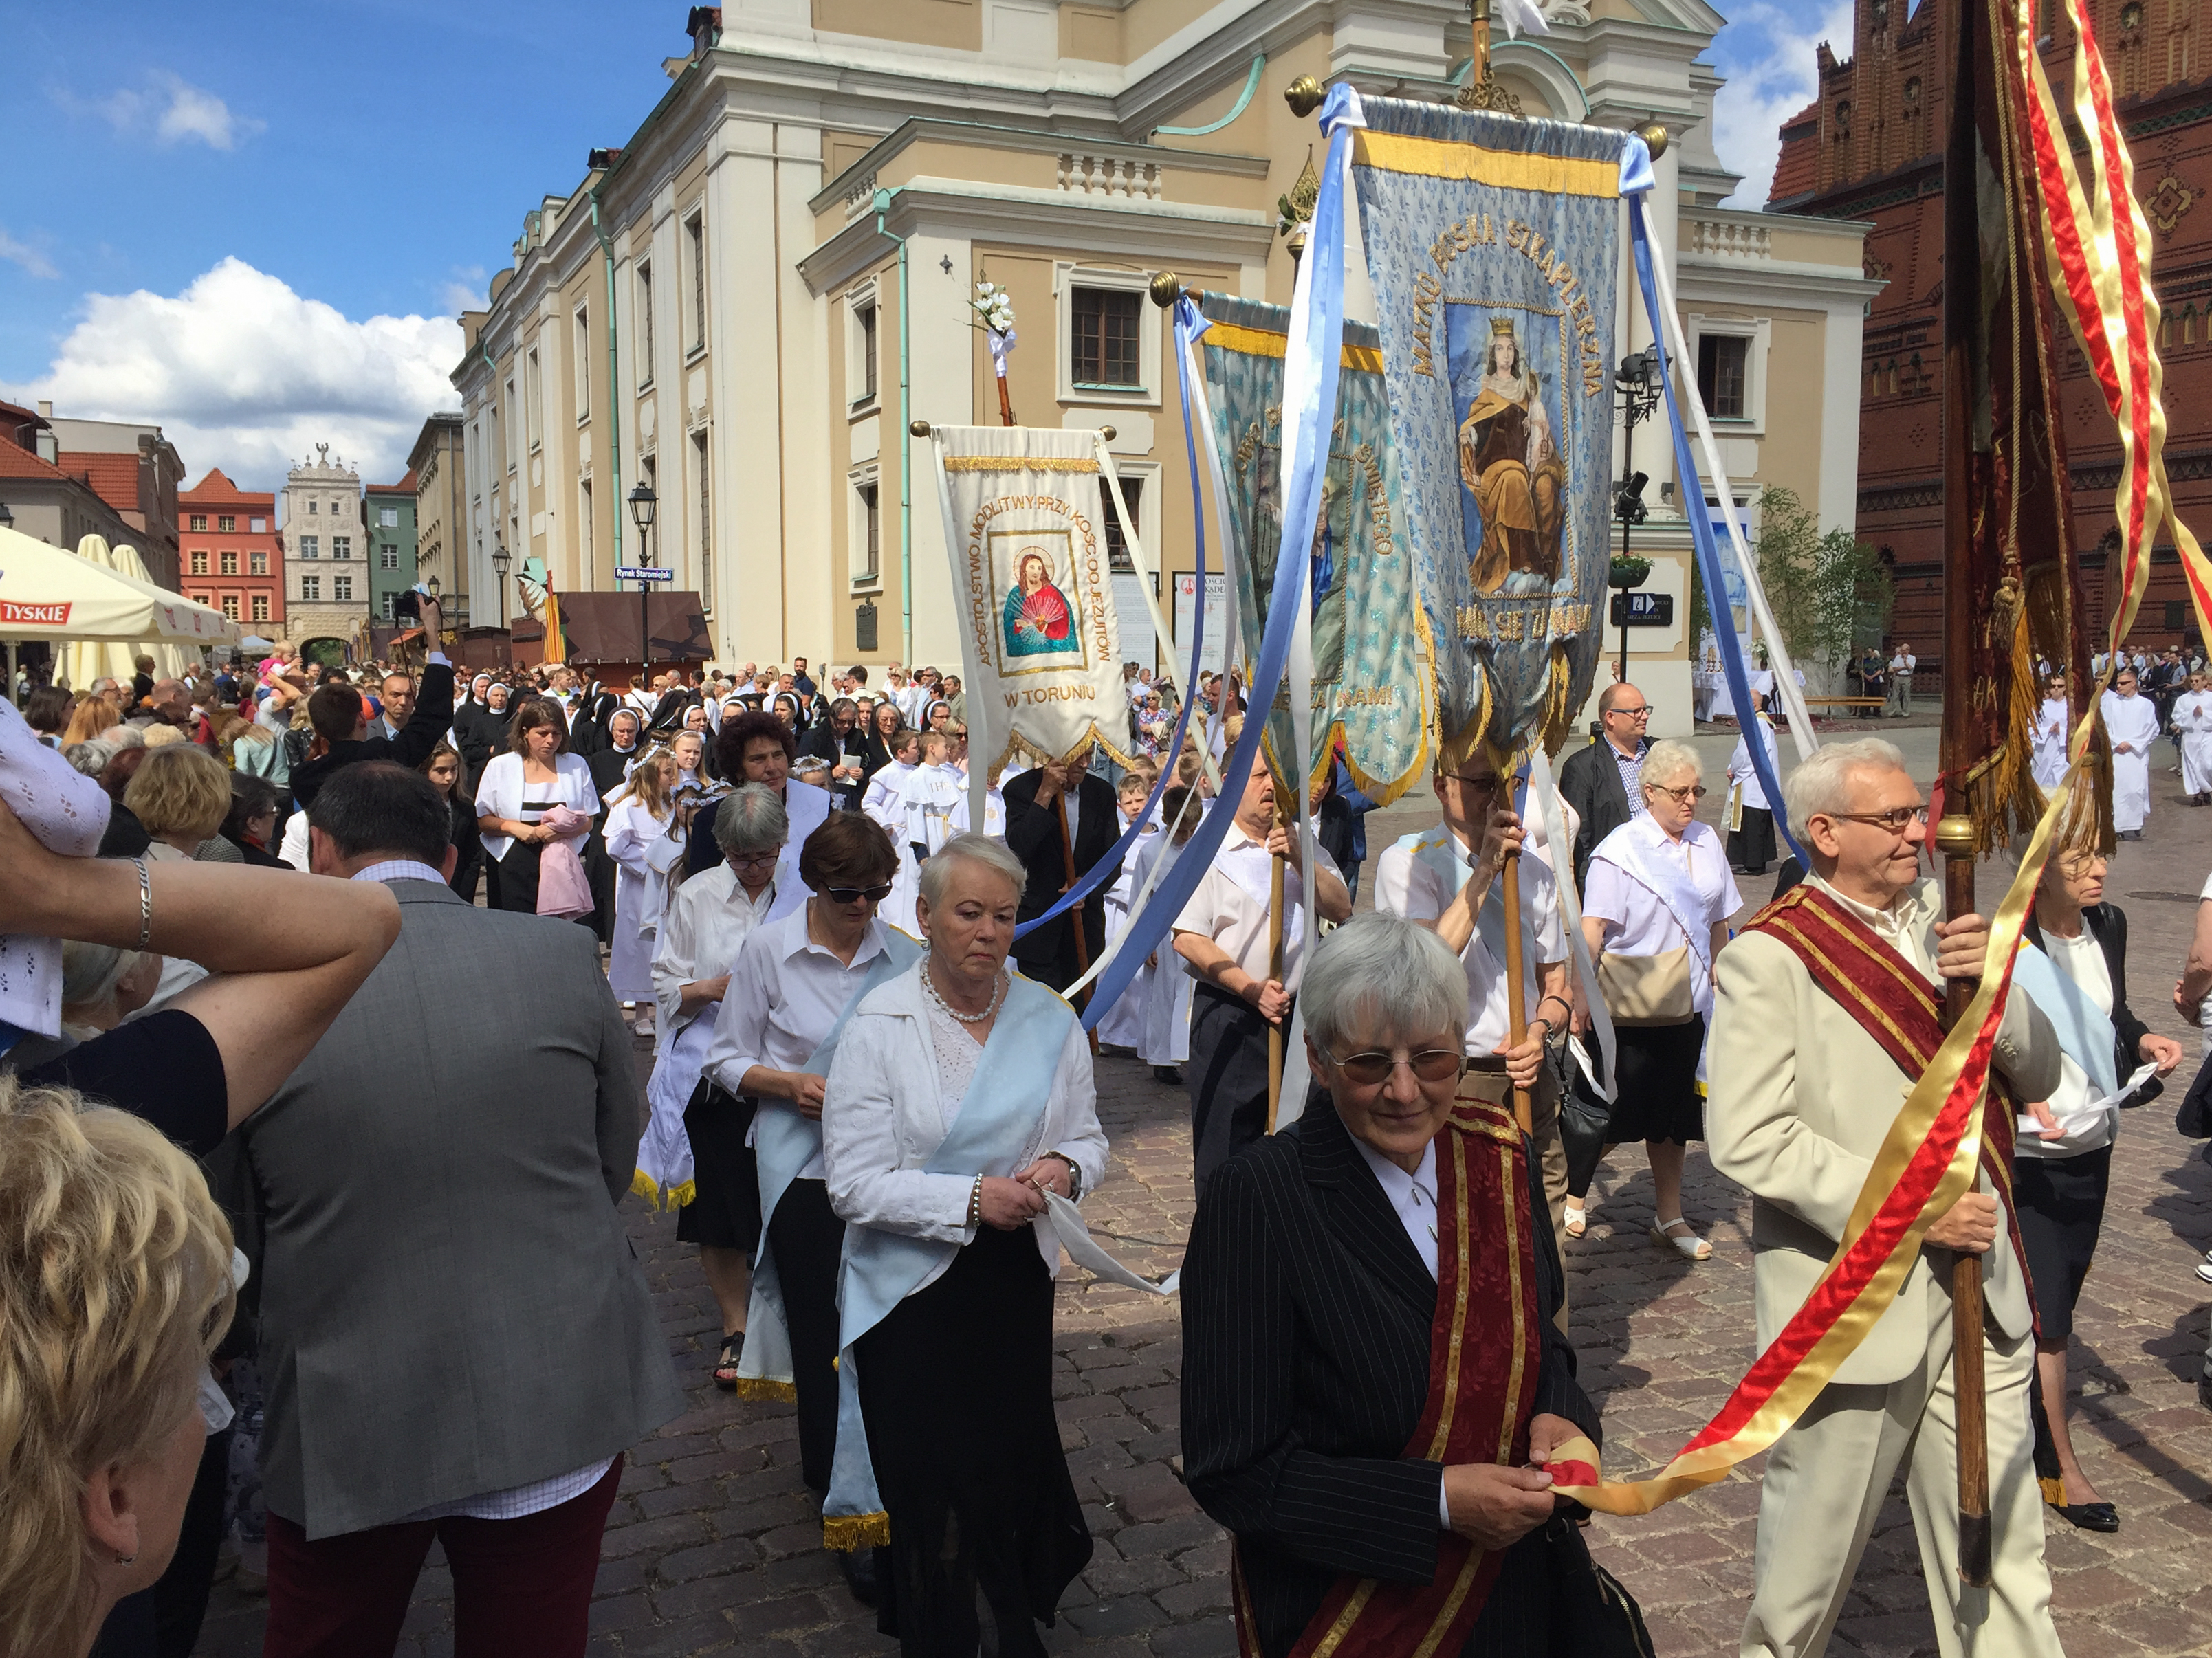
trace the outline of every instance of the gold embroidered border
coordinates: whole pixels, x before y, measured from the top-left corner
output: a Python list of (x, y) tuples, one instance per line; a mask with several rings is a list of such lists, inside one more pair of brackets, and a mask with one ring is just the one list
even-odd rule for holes
[(1045, 472), (1097, 473), (1100, 469), (1096, 459), (1076, 457), (974, 456), (945, 456), (943, 465), (950, 471), (987, 472)]
[(1588, 160), (1491, 150), (1464, 143), (1358, 130), (1353, 135), (1353, 163), (1392, 172), (1459, 180), (1540, 193), (1618, 198), (1620, 167), (1616, 161)]
[(1516, 1421), (1519, 1390), (1524, 1371), (1529, 1334), (1523, 1321), (1524, 1312), (1522, 1258), (1519, 1252), (1518, 1211), (1514, 1148), (1500, 1146), (1501, 1211), (1505, 1230), (1505, 1255), (1509, 1268), (1509, 1299), (1513, 1325), (1511, 1367), (1505, 1392), (1498, 1460), (1500, 1466), (1509, 1466)]
[[(1246, 326), (1216, 322), (1210, 325), (1201, 343), (1242, 354), (1281, 359), (1287, 355), (1288, 335)], [(1376, 374), (1383, 373), (1383, 361), (1380, 349), (1347, 344), (1340, 349), (1340, 367)]]

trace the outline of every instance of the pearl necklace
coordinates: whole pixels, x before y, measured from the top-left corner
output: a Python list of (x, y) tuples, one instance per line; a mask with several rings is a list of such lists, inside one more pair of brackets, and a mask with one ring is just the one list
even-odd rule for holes
[(975, 1024), (993, 1017), (999, 1010), (1010, 986), (1010, 975), (1002, 971), (996, 978), (993, 997), (986, 1009), (977, 1013), (963, 1012), (950, 1005), (935, 985), (928, 966), (926, 962), (920, 978), (929, 999), (940, 1010), (955, 1020), (966, 1024)]

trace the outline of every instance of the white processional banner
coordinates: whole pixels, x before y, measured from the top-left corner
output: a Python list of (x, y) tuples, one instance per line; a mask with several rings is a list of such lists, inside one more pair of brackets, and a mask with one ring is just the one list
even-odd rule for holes
[(1095, 741), (1121, 764), (1127, 764), (1127, 713), (1110, 562), (1103, 519), (1095, 433), (1089, 429), (936, 427), (957, 598), (961, 611), (971, 731), (992, 772), (1016, 756), (1042, 762), (1075, 756)]

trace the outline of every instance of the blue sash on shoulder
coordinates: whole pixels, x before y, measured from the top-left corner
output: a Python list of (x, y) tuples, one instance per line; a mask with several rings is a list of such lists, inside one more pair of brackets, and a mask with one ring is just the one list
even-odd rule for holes
[[(949, 1133), (921, 1167), (929, 1174), (1011, 1176), (1047, 1107), (1057, 1068), (1077, 1013), (1071, 1005), (1047, 987), (1016, 975)], [(875, 1228), (848, 1225), (840, 1283), (841, 1334), (839, 1428), (831, 1489), (823, 1513), (826, 1546), (841, 1550), (889, 1542), (889, 1527), (866, 1457), (866, 1442), (857, 1394), (854, 1345), (962, 1247), (957, 1243), (916, 1239)]]
[(2090, 1081), (2092, 1099), (2106, 1098), (2118, 1090), (2117, 1034), (2111, 1018), (2093, 1003), (2085, 991), (2045, 952), (2024, 940), (2015, 957), (2013, 983), (2027, 993), (2050, 1020), (2063, 1051), (2073, 1059)]

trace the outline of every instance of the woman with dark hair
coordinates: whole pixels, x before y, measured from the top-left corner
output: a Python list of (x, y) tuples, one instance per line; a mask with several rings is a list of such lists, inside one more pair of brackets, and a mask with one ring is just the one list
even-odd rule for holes
[(775, 716), (795, 733), (803, 729), (802, 712), (798, 696), (792, 692), (778, 692), (773, 699), (771, 711)]
[(60, 735), (70, 723), (73, 700), (70, 692), (59, 687), (46, 685), (33, 689), (24, 706), (24, 720), (46, 746), (61, 748)]
[(289, 869), (269, 847), (274, 835), (277, 800), (276, 787), (261, 777), (234, 772), (229, 778), (231, 805), (219, 835), (240, 853), (242, 861), (249, 865)]
[(473, 903), (483, 852), (476, 806), (465, 786), (462, 755), (450, 744), (441, 740), (419, 768), (449, 803), (452, 823), (451, 841), (456, 853), (455, 868), (448, 884), (457, 894)]
[[(714, 750), (722, 775), (734, 786), (757, 782), (769, 787), (786, 808), (790, 838), (779, 878), (776, 907), (770, 919), (778, 919), (802, 903), (807, 890), (797, 868), (798, 849), (829, 814), (832, 805), (828, 790), (790, 777), (798, 747), (793, 732), (774, 714), (756, 709), (725, 720), (715, 738)], [(689, 876), (719, 865), (723, 856), (714, 837), (714, 823), (720, 800), (708, 800), (693, 816), (685, 868)]]
[(600, 803), (586, 760), (568, 751), (566, 724), (557, 706), (546, 698), (525, 701), (511, 724), (508, 752), (491, 757), (477, 785), (476, 808), (483, 848), (500, 870), (499, 895), (501, 908), (510, 912), (538, 913), (540, 868), (546, 847), (556, 839), (556, 826), (541, 821), (561, 808), (587, 819), (597, 814)]

